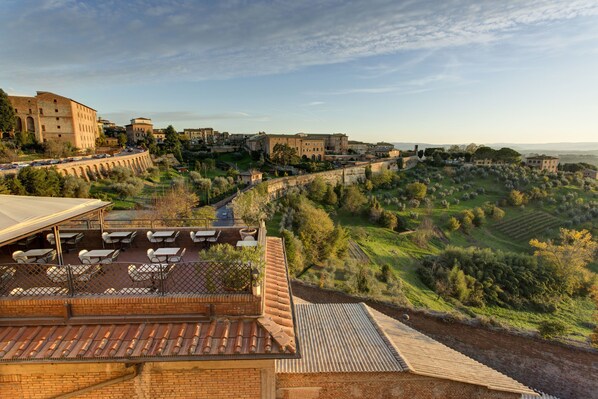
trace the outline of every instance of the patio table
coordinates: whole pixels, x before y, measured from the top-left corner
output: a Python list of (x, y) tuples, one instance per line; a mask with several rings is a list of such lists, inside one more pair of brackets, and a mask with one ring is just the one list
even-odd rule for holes
[(114, 254), (117, 250), (109, 250), (111, 249), (106, 250), (102, 250), (96, 249), (97, 250), (93, 250), (89, 251), (82, 256), (82, 258), (86, 258), (90, 259), (94, 258), (98, 258), (101, 260), (109, 258), (112, 258)]
[(195, 234), (196, 237), (208, 237), (215, 236), (216, 234), (216, 230), (207, 230), (203, 231), (197, 231)]
[(49, 253), (53, 251), (53, 249), (49, 249), (45, 248), (47, 249), (32, 249), (24, 252), (24, 256), (28, 258), (38, 259), (46, 257)]
[(181, 250), (181, 248), (177, 247), (164, 247), (155, 250), (154, 253), (155, 256), (165, 256), (169, 257), (170, 256), (174, 256), (178, 255)]
[(154, 238), (169, 238), (175, 235), (176, 232), (174, 231), (156, 231), (153, 235)]

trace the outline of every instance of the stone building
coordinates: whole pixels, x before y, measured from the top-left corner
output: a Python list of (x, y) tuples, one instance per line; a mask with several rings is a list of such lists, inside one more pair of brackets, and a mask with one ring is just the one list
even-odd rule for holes
[(296, 155), (305, 160), (315, 160), (319, 161), (324, 159), (325, 151), (325, 141), (320, 138), (312, 138), (305, 134), (288, 135), (276, 134), (261, 134), (252, 137), (247, 140), (246, 145), (249, 150), (262, 152), (266, 156), (271, 157), (277, 144), (286, 145), (296, 150)]
[(56, 141), (64, 143), (69, 143), (74, 147), (81, 150), (95, 149), (95, 140), (99, 135), (96, 110), (74, 100), (50, 92), (38, 91), (35, 97), (15, 96), (8, 96), (10, 102), (15, 110), (16, 118), (15, 132), (28, 132), (34, 134), (37, 141), (41, 143), (49, 141)]
[(549, 156), (545, 155), (538, 156), (526, 157), (525, 164), (531, 168), (538, 169), (542, 171), (546, 170), (547, 171), (556, 173), (558, 169), (559, 159), (558, 157)]
[(349, 141), (348, 144), (348, 150), (353, 153), (362, 155), (366, 154), (371, 146), (370, 144), (357, 141)]
[(212, 128), (193, 128), (191, 129), (184, 129), (183, 134), (187, 139), (195, 143), (209, 145), (220, 145), (225, 143), (229, 136), (229, 132), (221, 132), (217, 131)]
[(338, 155), (347, 154), (349, 149), (349, 143), (348, 136), (342, 133), (326, 134), (320, 134), (300, 133), (297, 135), (301, 135), (310, 139), (322, 139), (324, 142), (324, 149), (327, 154), (336, 154)]
[(584, 179), (585, 178), (598, 179), (598, 171), (593, 169), (586, 169), (582, 171)]
[(133, 143), (136, 143), (140, 140), (144, 140), (148, 132), (153, 134), (154, 131), (152, 122), (150, 118), (138, 117), (140, 118), (131, 119), (131, 123), (125, 126), (128, 140)]

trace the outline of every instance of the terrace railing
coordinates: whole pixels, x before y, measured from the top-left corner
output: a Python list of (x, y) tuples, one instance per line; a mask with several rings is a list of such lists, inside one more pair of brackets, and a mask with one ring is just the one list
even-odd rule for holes
[[(104, 220), (104, 229), (138, 228), (143, 229), (150, 229), (176, 227), (197, 227), (201, 228), (224, 227), (244, 227), (245, 223), (240, 219), (166, 219), (137, 218), (133, 219)], [(61, 228), (82, 230), (100, 230), (100, 222), (96, 219), (87, 219), (85, 220), (72, 220), (65, 223), (61, 224)]]
[(224, 263), (205, 261), (195, 262), (153, 264), (149, 263), (121, 263), (82, 265), (20, 264), (0, 264), (0, 298), (39, 297), (83, 297), (106, 296), (175, 296), (179, 297), (218, 294), (251, 294), (254, 275), (250, 265), (241, 263)]

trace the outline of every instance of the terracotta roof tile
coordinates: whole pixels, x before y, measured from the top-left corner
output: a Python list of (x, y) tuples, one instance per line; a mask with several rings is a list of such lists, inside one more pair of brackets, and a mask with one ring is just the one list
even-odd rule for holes
[(202, 359), (253, 358), (263, 355), (279, 358), (296, 356), (296, 346), (291, 297), (287, 275), (286, 263), (282, 240), (275, 238), (267, 238), (266, 253), (267, 258), (264, 285), (264, 313), (259, 317), (225, 317), (196, 322), (103, 324), (28, 326), (0, 326), (0, 362), (46, 362), (119, 360), (124, 361), (140, 358), (171, 360), (186, 358)]
[(266, 237), (266, 265), (264, 287), (265, 306), (264, 311), (264, 315), (257, 320), (267, 331), (269, 331), (282, 350), (287, 350), (292, 353), (296, 353), (295, 331), (290, 289), (289, 285), (283, 241), (279, 238), (273, 237)]

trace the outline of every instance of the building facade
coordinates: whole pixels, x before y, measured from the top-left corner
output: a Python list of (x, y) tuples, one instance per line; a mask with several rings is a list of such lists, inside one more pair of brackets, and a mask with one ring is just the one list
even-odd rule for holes
[(347, 154), (349, 149), (349, 143), (348, 136), (342, 133), (328, 134), (309, 134), (299, 133), (299, 135), (312, 139), (320, 139), (324, 141), (324, 149), (327, 154), (339, 154), (337, 155)]
[(559, 162), (559, 158), (557, 157), (543, 155), (537, 156), (527, 157), (525, 163), (528, 166), (534, 169), (538, 169), (542, 171), (548, 171), (556, 174)]
[(183, 134), (187, 139), (191, 141), (199, 144), (212, 145), (220, 145), (225, 143), (228, 138), (229, 134), (228, 132), (221, 132), (217, 131), (212, 128), (193, 128), (191, 129), (184, 129)]
[(287, 145), (296, 151), (296, 155), (304, 160), (309, 160), (320, 161), (324, 159), (325, 151), (325, 141), (320, 138), (313, 138), (305, 134), (288, 135), (260, 134), (249, 138), (246, 142), (246, 146), (249, 151), (262, 152), (266, 157), (271, 157), (274, 152), (275, 145)]
[(94, 150), (96, 139), (99, 135), (96, 110), (74, 100), (49, 92), (38, 91), (35, 97), (13, 96), (8, 97), (15, 111), (16, 117), (15, 132), (28, 132), (34, 134), (37, 141), (41, 143), (52, 141), (67, 143), (80, 150)]
[(131, 119), (131, 123), (125, 126), (128, 140), (133, 143), (136, 143), (140, 140), (144, 140), (148, 133), (153, 133), (154, 132), (152, 120), (148, 118), (138, 117), (140, 118)]
[(586, 169), (582, 172), (584, 178), (598, 179), (598, 171), (596, 170), (590, 169)]

